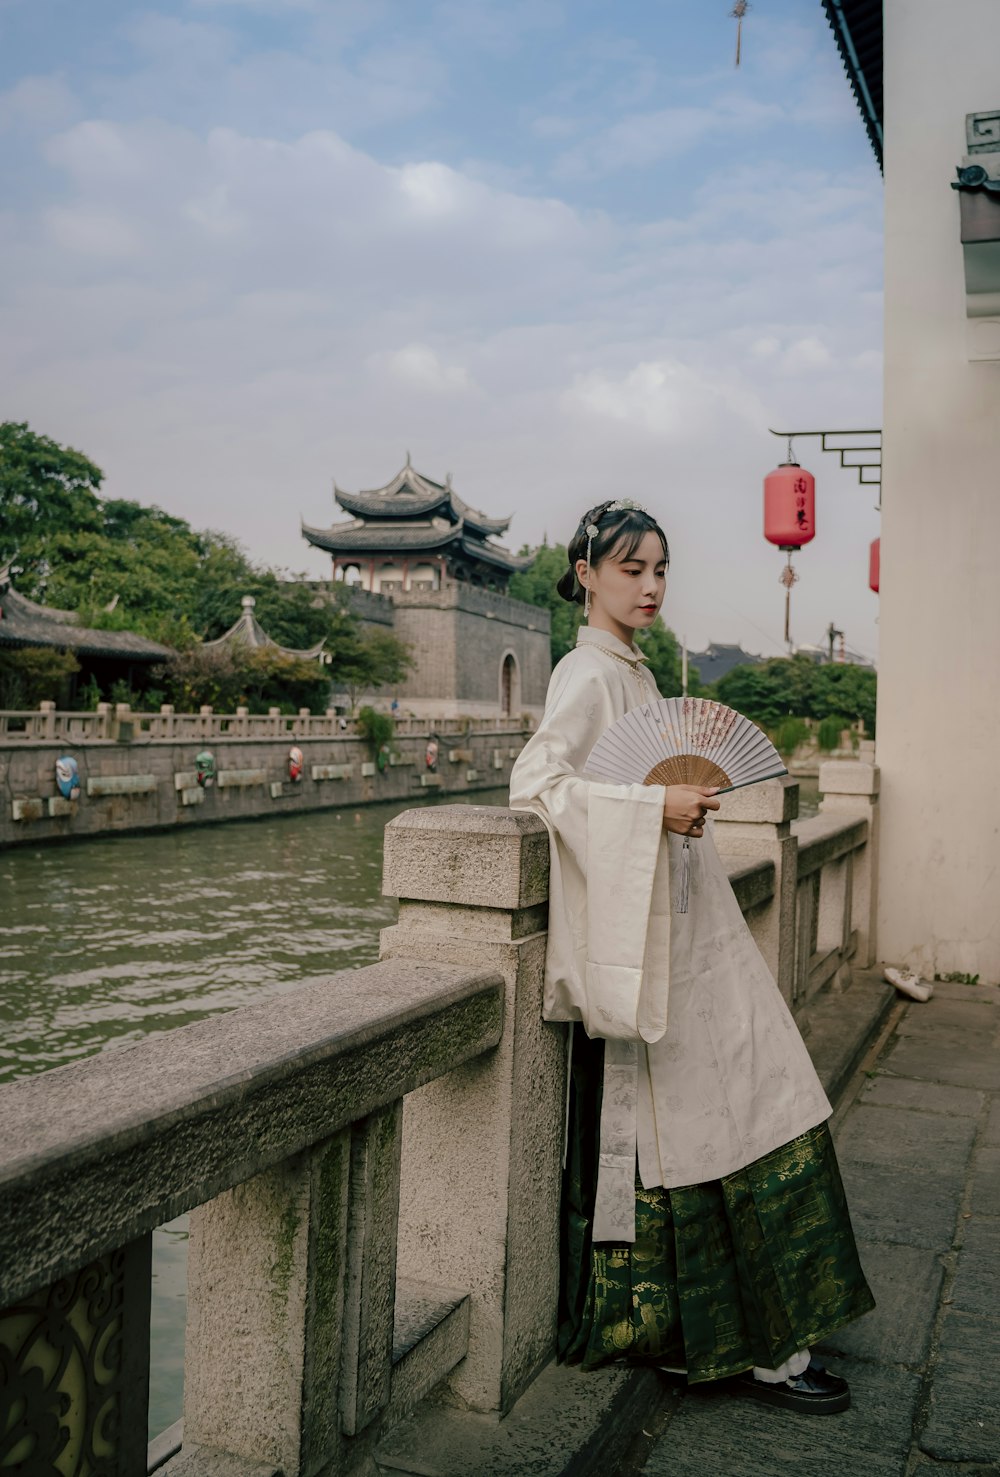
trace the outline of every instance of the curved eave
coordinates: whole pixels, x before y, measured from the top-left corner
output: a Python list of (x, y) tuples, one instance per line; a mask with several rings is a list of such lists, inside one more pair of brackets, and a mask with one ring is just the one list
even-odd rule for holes
[(477, 558), (497, 566), (511, 573), (525, 571), (534, 563), (535, 555), (522, 556), (512, 555), (507, 551), (478, 540), (462, 539), (463, 550), (472, 558)]
[[(443, 550), (462, 537), (462, 527), (457, 526), (447, 531), (437, 529), (388, 537), (394, 531), (390, 528), (377, 529), (333, 526), (327, 529), (319, 529), (302, 524), (302, 536), (314, 546), (333, 554), (365, 556), (383, 556), (389, 553), (405, 554), (412, 551), (430, 552), (439, 549)], [(372, 537), (376, 533), (382, 533), (382, 538)]]
[(340, 507), (353, 516), (383, 520), (412, 518), (431, 515), (440, 508), (445, 507), (450, 511), (450, 495), (446, 489), (421, 495), (413, 495), (403, 492), (366, 493), (350, 494), (335, 488), (335, 500)]
[(287, 657), (303, 660), (317, 659), (325, 645), (325, 639), (307, 649), (287, 649), (271, 638), (252, 614), (243, 613), (235, 624), (221, 636), (210, 641), (203, 642), (202, 649), (217, 650), (233, 647), (251, 650), (274, 650)]
[[(78, 655), (121, 660), (136, 663), (162, 662), (174, 655), (173, 649), (156, 643), (146, 642), (125, 632), (105, 632), (78, 627), (66, 626), (54, 632), (3, 630), (4, 623), (0, 623), (0, 646), (15, 648), (43, 647), (68, 650)], [(125, 638), (115, 642), (115, 636)]]
[(504, 518), (489, 518), (464, 504), (459, 498), (453, 498), (456, 511), (466, 526), (480, 533), (485, 537), (502, 535), (509, 527), (511, 520), (511, 516)]
[(880, 169), (883, 165), (883, 17), (882, 0), (822, 0), (824, 10), (831, 27)]

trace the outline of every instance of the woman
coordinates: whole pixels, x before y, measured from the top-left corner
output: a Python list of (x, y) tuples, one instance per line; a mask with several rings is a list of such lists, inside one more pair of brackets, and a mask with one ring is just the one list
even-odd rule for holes
[[(684, 1372), (691, 1383), (732, 1377), (738, 1391), (800, 1413), (832, 1413), (849, 1405), (848, 1385), (810, 1359), (810, 1346), (875, 1305), (860, 1266), (828, 1125), (831, 1108), (789, 1012), (749, 932), (711, 838), (710, 815), (721, 806), (714, 789), (685, 785), (612, 785), (585, 778), (587, 756), (605, 729), (631, 709), (659, 696), (633, 636), (653, 624), (663, 600), (669, 555), (665, 536), (652, 516), (627, 499), (604, 503), (585, 514), (569, 546), (569, 567), (557, 586), (562, 597), (583, 603), (589, 621), (552, 675), (543, 721), (518, 758), (511, 779), (511, 807), (536, 811), (546, 823), (552, 845), (544, 1017), (573, 1023), (563, 1206), (559, 1356), (588, 1368), (623, 1358)], [(671, 903), (681, 879), (681, 847), (691, 838), (687, 910)]]

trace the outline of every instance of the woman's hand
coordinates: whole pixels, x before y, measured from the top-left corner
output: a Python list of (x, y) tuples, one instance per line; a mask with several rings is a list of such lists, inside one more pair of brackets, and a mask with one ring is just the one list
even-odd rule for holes
[(680, 835), (697, 838), (703, 836), (707, 811), (721, 809), (721, 802), (715, 798), (718, 788), (688, 785), (672, 785), (665, 788), (664, 825), (667, 830)]

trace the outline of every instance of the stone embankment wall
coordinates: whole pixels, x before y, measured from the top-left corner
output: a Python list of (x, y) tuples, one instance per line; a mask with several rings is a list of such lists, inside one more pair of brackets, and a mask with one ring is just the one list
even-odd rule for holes
[[(380, 773), (367, 743), (353, 735), (308, 739), (215, 738), (206, 742), (151, 740), (128, 743), (100, 741), (67, 745), (65, 740), (16, 742), (0, 747), (0, 847), (127, 831), (200, 824), (407, 799), (429, 793), (454, 795), (507, 786), (513, 761), (528, 737), (519, 727), (441, 738), (436, 773), (428, 772), (424, 758), (429, 735), (399, 736), (387, 767)], [(79, 798), (69, 802), (58, 795), (55, 779), (55, 759), (68, 752), (78, 760), (81, 785)], [(199, 787), (195, 767), (195, 753), (208, 746), (216, 759), (217, 777), (212, 787)], [(302, 750), (304, 761), (301, 781), (289, 780), (288, 755), (292, 741)]]

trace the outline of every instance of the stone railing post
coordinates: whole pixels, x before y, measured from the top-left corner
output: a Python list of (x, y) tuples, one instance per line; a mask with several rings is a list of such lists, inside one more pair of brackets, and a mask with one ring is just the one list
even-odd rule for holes
[(851, 916), (858, 936), (855, 964), (860, 968), (868, 968), (874, 963), (876, 944), (880, 772), (869, 745), (863, 745), (861, 758), (856, 760), (830, 760), (820, 765), (819, 786), (823, 798), (820, 804), (820, 813), (867, 819), (868, 823), (868, 843), (853, 856), (851, 888), (852, 894)]
[(212, 705), (200, 705), (198, 712), (198, 736), (202, 739), (212, 738), (215, 727), (214, 712)]
[(174, 739), (174, 705), (166, 704), (160, 706), (160, 715), (155, 727), (156, 736), (163, 739)]
[(410, 1095), (404, 1103), (398, 1275), (471, 1292), (469, 1354), (449, 1377), (444, 1398), (476, 1411), (505, 1413), (554, 1350), (558, 1289), (559, 1209), (565, 1078), (565, 1027), (542, 1022), (542, 989), (547, 923), (549, 840), (540, 820), (528, 813), (476, 806), (445, 806), (406, 812), (391, 821), (385, 831), (384, 892), (400, 899), (399, 922), (382, 933), (382, 955), (493, 968), (506, 979), (505, 1029), (497, 1050)]
[(235, 721), (231, 728), (234, 736), (243, 738), (247, 736), (249, 731), (249, 709), (244, 706), (237, 706), (235, 713)]
[(789, 829), (798, 812), (798, 783), (790, 779), (775, 779), (746, 787), (721, 796), (721, 810), (717, 813), (715, 837), (720, 854), (749, 861), (772, 861), (775, 868), (775, 892), (770, 904), (756, 912), (749, 921), (755, 940), (772, 972), (787, 1003), (791, 1004), (794, 993), (795, 964), (797, 865), (797, 841)]
[(110, 703), (104, 702), (99, 702), (96, 707), (96, 731), (98, 739), (110, 739), (112, 735), (112, 708)]
[(342, 1258), (348, 1235), (351, 1134), (349, 1129), (221, 1195), (191, 1213), (184, 1393), (184, 1451), (206, 1447), (257, 1462), (269, 1461), (289, 1477), (318, 1471), (338, 1456), (341, 1437), (340, 1388), (346, 1289)]
[(38, 737), (47, 740), (54, 740), (56, 736), (56, 705), (54, 701), (49, 700), (40, 702), (39, 707), (40, 717)]

